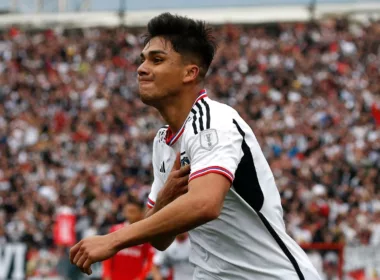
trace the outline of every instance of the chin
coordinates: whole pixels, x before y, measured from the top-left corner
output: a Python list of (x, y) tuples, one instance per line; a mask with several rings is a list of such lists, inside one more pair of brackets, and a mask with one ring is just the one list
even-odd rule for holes
[(153, 93), (145, 92), (141, 90), (140, 89), (139, 95), (141, 100), (144, 104), (154, 106), (160, 99), (158, 95)]
[(143, 103), (147, 105), (153, 105), (155, 103), (156, 99), (154, 96), (148, 94), (144, 94), (140, 93), (140, 98)]

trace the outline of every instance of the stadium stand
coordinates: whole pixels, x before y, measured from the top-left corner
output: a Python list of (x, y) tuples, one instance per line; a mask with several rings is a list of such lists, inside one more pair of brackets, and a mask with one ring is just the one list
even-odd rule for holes
[[(143, 40), (141, 29), (107, 28), (24, 30), (13, 26), (0, 33), (0, 244), (23, 242), (32, 251), (27, 258), (43, 260), (39, 270), (33, 269), (38, 261), (28, 261), (27, 273), (33, 276), (78, 273), (64, 269), (65, 248), (78, 239), (95, 233), (104, 234), (111, 225), (121, 221), (121, 208), (131, 194), (145, 200), (152, 179), (151, 158), (152, 139), (163, 122), (156, 111), (143, 105), (137, 96), (136, 70)], [(329, 243), (353, 246), (379, 246), (380, 239), (380, 22), (375, 21), (365, 24), (339, 19), (327, 19), (316, 22), (263, 24), (259, 26), (227, 24), (215, 27), (219, 45), (218, 54), (209, 72), (207, 86), (210, 96), (233, 106), (251, 125), (273, 170), (281, 194), (288, 231), (299, 243)], [(327, 279), (336, 279), (339, 270), (338, 255), (330, 252), (316, 257), (316, 262)], [(318, 248), (309, 246), (308, 251)]]

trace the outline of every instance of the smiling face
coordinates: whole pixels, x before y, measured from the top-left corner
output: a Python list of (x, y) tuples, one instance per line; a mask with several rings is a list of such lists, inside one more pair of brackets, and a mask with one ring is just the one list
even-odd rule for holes
[(184, 63), (183, 57), (177, 52), (173, 48), (170, 42), (161, 37), (154, 37), (146, 45), (141, 54), (141, 60), (142, 62), (137, 71), (138, 73), (138, 78), (140, 97), (145, 104), (152, 105), (156, 105), (160, 102), (168, 97), (178, 94), (186, 83), (190, 82), (195, 80), (199, 71), (198, 66)]

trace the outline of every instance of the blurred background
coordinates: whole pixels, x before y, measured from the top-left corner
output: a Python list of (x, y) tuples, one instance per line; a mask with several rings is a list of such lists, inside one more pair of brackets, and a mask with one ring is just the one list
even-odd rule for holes
[(107, 233), (113, 225), (124, 222), (123, 207), (132, 196), (145, 203), (152, 179), (151, 155), (153, 138), (163, 122), (157, 111), (141, 103), (137, 93), (136, 75), (145, 23), (164, 10), (208, 21), (214, 26), (219, 49), (208, 74), (207, 87), (210, 97), (233, 106), (252, 127), (273, 171), (281, 194), (288, 233), (306, 250), (324, 280), (341, 279), (380, 279), (380, 1), (286, 0), (217, 0), (167, 1), (107, 0), (0, 0), (0, 279), (102, 279), (102, 264), (97, 264), (91, 277), (84, 276), (68, 263), (68, 249), (77, 241), (87, 236)]

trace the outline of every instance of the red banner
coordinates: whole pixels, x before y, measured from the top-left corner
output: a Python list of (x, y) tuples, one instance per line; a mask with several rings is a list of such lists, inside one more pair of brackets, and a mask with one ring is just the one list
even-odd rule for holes
[(76, 218), (72, 209), (66, 206), (61, 207), (57, 210), (56, 221), (54, 227), (54, 240), (56, 245), (68, 246), (72, 246), (76, 243), (75, 230)]

